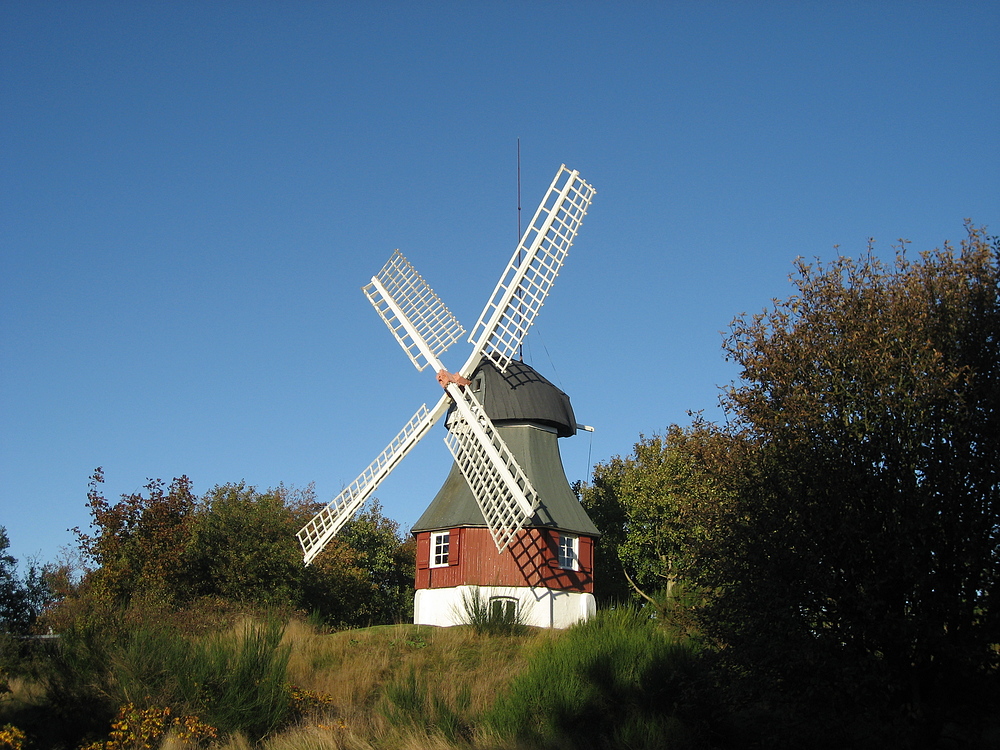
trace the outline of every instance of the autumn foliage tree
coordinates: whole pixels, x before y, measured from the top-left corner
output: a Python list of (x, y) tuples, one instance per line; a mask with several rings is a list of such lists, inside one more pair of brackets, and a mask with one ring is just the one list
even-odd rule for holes
[(210, 600), (241, 606), (294, 609), (318, 613), (334, 625), (363, 625), (389, 623), (408, 618), (414, 566), (412, 544), (401, 535), (398, 524), (384, 517), (376, 501), (345, 526), (329, 549), (312, 566), (304, 567), (295, 532), (321, 507), (311, 486), (301, 491), (280, 486), (263, 492), (242, 482), (216, 486), (200, 497), (194, 494), (188, 477), (175, 478), (169, 485), (152, 479), (143, 491), (122, 496), (116, 503), (106, 499), (101, 490), (103, 471), (95, 471), (87, 497), (92, 521), (89, 530), (75, 529), (79, 548), (90, 569), (50, 619), (57, 625), (111, 611), (153, 607), (174, 610)]
[(126, 605), (137, 591), (173, 601), (185, 587), (188, 571), (185, 556), (191, 537), (197, 499), (186, 476), (174, 479), (168, 486), (160, 480), (150, 480), (145, 487), (146, 493), (138, 492), (122, 496), (118, 502), (107, 501), (101, 490), (104, 479), (103, 470), (99, 467), (91, 478), (87, 503), (91, 517), (91, 532), (75, 528), (79, 550), (93, 568), (86, 585), (92, 596), (109, 604)]

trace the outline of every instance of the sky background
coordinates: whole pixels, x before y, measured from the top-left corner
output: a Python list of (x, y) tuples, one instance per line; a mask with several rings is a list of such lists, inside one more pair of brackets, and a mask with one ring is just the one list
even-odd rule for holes
[[(965, 217), (1000, 234), (1000, 5), (995, 2), (425, 2), (58, 2), (6, 0), (0, 4), (0, 517), (16, 558), (52, 561), (73, 541), (70, 527), (87, 527), (87, 479), (101, 465), (108, 498), (187, 473), (199, 495), (224, 482), (306, 487), (328, 501), (360, 473), (422, 404), (439, 397), (432, 375), (415, 371), (359, 290), (398, 247), (470, 330), (517, 243), (517, 141), (520, 137), (522, 214), (525, 226), (561, 162), (577, 170), (599, 191), (558, 280), (525, 346), (525, 359), (571, 396), (578, 420), (597, 429), (560, 442), (569, 480), (586, 478), (592, 463), (628, 453), (638, 438), (690, 420), (689, 409), (720, 420), (719, 389), (740, 375), (720, 349), (731, 320), (787, 295), (795, 257), (859, 256), (872, 236), (884, 258), (899, 237), (919, 251), (962, 240)], [(409, 527), (443, 482), (451, 461), (440, 424), (377, 491), (387, 515)], [(466, 359), (464, 340), (443, 357), (454, 370)]]

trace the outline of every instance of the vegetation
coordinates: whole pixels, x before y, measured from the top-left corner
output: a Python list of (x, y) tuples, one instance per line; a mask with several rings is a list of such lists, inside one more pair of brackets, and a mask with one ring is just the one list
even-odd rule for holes
[(403, 538), (397, 523), (384, 517), (376, 501), (350, 522), (310, 567), (304, 567), (295, 534), (322, 506), (316, 501), (311, 487), (301, 492), (280, 487), (263, 492), (241, 483), (216, 486), (199, 499), (192, 493), (190, 480), (183, 476), (166, 485), (158, 479), (148, 482), (145, 493), (127, 494), (114, 504), (102, 495), (103, 473), (99, 468), (92, 477), (88, 498), (92, 521), (90, 531), (76, 529), (79, 551), (90, 566), (80, 584), (68, 587), (60, 604), (48, 614), (46, 624), (61, 630), (83, 619), (99, 621), (109, 612), (128, 611), (134, 602), (140, 611), (155, 607), (167, 612), (190, 607), (196, 601), (222, 602), (241, 607), (313, 611), (328, 624), (342, 627), (396, 622), (410, 616), (414, 552), (413, 541)]
[[(104, 698), (99, 719), (89, 723), (86, 732), (78, 731), (79, 715), (62, 715), (55, 704), (70, 694), (27, 696), (28, 683), (18, 685), (18, 697), (43, 709), (45, 719), (0, 703), (0, 719), (25, 728), (30, 746), (119, 750), (123, 748), (210, 745), (215, 748), (456, 748), (504, 750), (574, 746), (619, 748), (708, 747), (722, 731), (709, 720), (718, 715), (710, 663), (693, 644), (680, 642), (643, 614), (617, 609), (564, 633), (531, 628), (501, 636), (479, 633), (469, 625), (447, 628), (399, 625), (326, 633), (300, 620), (291, 621), (276, 644), (274, 622), (258, 621), (251, 628), (255, 641), (242, 628), (195, 636), (180, 636), (175, 629), (148, 628), (113, 643), (64, 642), (58, 670), (81, 682), (94, 673), (92, 649), (104, 648), (109, 656), (100, 684), (90, 688)], [(52, 731), (53, 720), (65, 721), (62, 733)]]
[(52, 600), (52, 594), (46, 580), (46, 570), (32, 564), (24, 575), (20, 576), (17, 570), (18, 564), (16, 559), (7, 553), (10, 544), (6, 529), (0, 525), (0, 637), (27, 633), (41, 613)]
[(606, 610), (599, 616), (537, 646), (528, 667), (513, 679), (486, 719), (499, 737), (515, 739), (518, 747), (594, 747), (647, 749), (707, 747), (721, 727), (711, 725), (710, 718), (719, 716), (718, 699), (707, 666), (693, 642), (679, 640), (644, 613), (629, 609)]
[(186, 638), (175, 629), (149, 625), (132, 630), (118, 643), (113, 644), (108, 656), (109, 678), (108, 693), (115, 705), (127, 704), (145, 708), (166, 706), (178, 713), (196, 715), (214, 727), (228, 733), (239, 731), (254, 739), (259, 739), (281, 726), (289, 710), (290, 691), (285, 678), (290, 649), (281, 644), (283, 625), (273, 619), (259, 624), (248, 624), (236, 631), (216, 632), (198, 639)]
[(857, 262), (843, 257), (827, 266), (798, 262), (794, 295), (759, 314), (737, 318), (725, 343), (726, 353), (742, 366), (742, 381), (725, 393), (726, 426), (699, 422), (638, 443), (634, 455), (596, 468), (594, 486), (584, 490), (584, 500), (599, 518), (617, 520), (604, 546), (639, 597), (659, 581), (683, 580), (697, 625), (721, 652), (735, 706), (771, 726), (766, 744), (796, 746), (935, 745), (959, 734), (966, 743), (990, 734), (998, 698), (1000, 486), (995, 469), (1000, 456), (1000, 241), (969, 225), (963, 243), (910, 258), (900, 245), (893, 265), (881, 263), (871, 251)]
[(200, 722), (225, 736), (242, 736), (256, 743), (295, 717), (293, 693), (286, 677), (288, 656), (279, 622), (306, 615), (323, 626), (344, 627), (396, 622), (410, 617), (414, 546), (374, 503), (362, 511), (309, 569), (303, 566), (294, 532), (320, 508), (310, 489), (297, 492), (280, 487), (263, 493), (242, 483), (215, 487), (199, 499), (185, 476), (170, 482), (150, 481), (143, 491), (110, 503), (102, 494), (103, 472), (96, 470), (87, 496), (92, 522), (89, 531), (75, 530), (85, 567), (80, 575), (63, 565), (22, 581), (15, 576), (15, 561), (3, 557), (2, 580), (17, 634), (24, 633), (35, 616), (29, 585), (37, 579), (49, 605), (34, 627), (59, 633), (58, 640), (15, 640), (0, 632), (0, 685), (12, 685), (0, 707), (33, 728), (36, 746), (74, 748), (88, 738), (101, 737), (114, 722), (119, 738), (184, 737)]
[[(469, 750), (716, 748), (1000, 748), (1000, 479), (1000, 241), (969, 225), (962, 244), (910, 257), (901, 245), (892, 264), (874, 256), (796, 266), (795, 293), (756, 315), (737, 318), (723, 346), (743, 375), (724, 395), (725, 425), (700, 419), (639, 440), (632, 454), (599, 464), (580, 497), (603, 533), (597, 558), (603, 608), (595, 619), (561, 633), (525, 627), (516, 607), (493, 606), (473, 589), (464, 602), (466, 626), (444, 629), (393, 624), (409, 619), (414, 547), (375, 504), (353, 521), (308, 569), (301, 564), (293, 533), (318, 507), (312, 492), (222, 485), (197, 498), (184, 476), (110, 503), (102, 495), (99, 469), (90, 486), (91, 529), (76, 534), (88, 567), (81, 578), (53, 565), (19, 576), (0, 528), (0, 747), (117, 750), (127, 748), (465, 748)], [(23, 634), (52, 626), (59, 640), (27, 640)]]
[(514, 596), (497, 598), (489, 598), (479, 586), (472, 586), (462, 592), (462, 604), (459, 621), (469, 625), (479, 634), (502, 635), (512, 635), (524, 633), (526, 629), (527, 615), (522, 602)]

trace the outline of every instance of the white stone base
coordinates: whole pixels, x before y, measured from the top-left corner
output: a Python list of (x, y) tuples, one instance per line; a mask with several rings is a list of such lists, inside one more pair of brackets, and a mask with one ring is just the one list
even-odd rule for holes
[(457, 586), (457, 587), (416, 590), (414, 600), (414, 623), (447, 627), (466, 623), (463, 594), (470, 597), (478, 587), (481, 598), (488, 601), (491, 597), (505, 597), (517, 599), (523, 612), (526, 625), (551, 628), (566, 628), (576, 623), (589, 619), (596, 611), (596, 602), (592, 593), (561, 591), (538, 587)]

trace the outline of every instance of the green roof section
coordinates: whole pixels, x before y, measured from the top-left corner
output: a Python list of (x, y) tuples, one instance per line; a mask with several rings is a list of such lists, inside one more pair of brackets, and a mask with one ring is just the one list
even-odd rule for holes
[[(540, 500), (538, 511), (526, 526), (554, 528), (563, 531), (594, 536), (601, 535), (571, 489), (565, 475), (558, 449), (556, 434), (548, 429), (528, 424), (498, 426), (498, 430), (538, 493)], [(457, 464), (453, 463), (445, 482), (426, 510), (411, 529), (412, 533), (465, 526), (486, 527), (485, 520), (468, 485)]]

